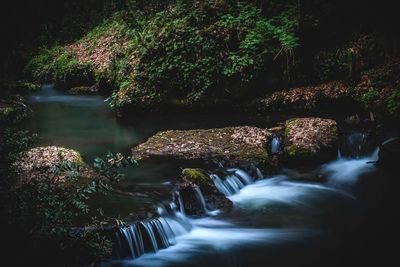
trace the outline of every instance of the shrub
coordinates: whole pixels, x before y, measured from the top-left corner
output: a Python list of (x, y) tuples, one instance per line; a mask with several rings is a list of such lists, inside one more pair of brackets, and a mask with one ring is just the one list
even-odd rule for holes
[(391, 94), (388, 98), (386, 106), (389, 113), (389, 114), (397, 119), (399, 119), (400, 117), (400, 89), (398, 88), (396, 88)]
[(35, 81), (42, 82), (53, 82), (62, 87), (72, 87), (82, 85), (89, 85), (93, 83), (94, 77), (92, 65), (85, 63), (79, 63), (73, 53), (66, 51), (62, 46), (55, 46), (50, 49), (43, 49), (27, 63), (26, 70), (25, 70)]
[(147, 20), (141, 31), (137, 31), (134, 46), (135, 51), (134, 55), (135, 61), (129, 76), (123, 82), (120, 92), (114, 94), (114, 105), (119, 106), (129, 103), (137, 105), (144, 105), (169, 102), (193, 103), (200, 102), (205, 103), (207, 99), (234, 99), (248, 94), (250, 85), (260, 79), (261, 73), (266, 70), (266, 66), (280, 67), (273, 59), (281, 54), (288, 53), (297, 46), (297, 39), (294, 34), (295, 28), (295, 21), (289, 21), (287, 16), (277, 16), (269, 20), (265, 19), (257, 7), (247, 4), (240, 4), (221, 10), (210, 4), (205, 3), (192, 9), (169, 9), (159, 13)]

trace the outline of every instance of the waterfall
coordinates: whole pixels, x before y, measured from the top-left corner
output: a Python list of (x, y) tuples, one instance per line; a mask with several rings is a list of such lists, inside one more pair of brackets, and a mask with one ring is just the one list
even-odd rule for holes
[(368, 134), (364, 132), (349, 132), (351, 133), (344, 134), (340, 143), (338, 151), (338, 159), (345, 158), (356, 158), (358, 159), (366, 156), (372, 152), (376, 146), (370, 139)]
[(290, 206), (309, 206), (312, 198), (321, 197), (327, 193), (337, 194), (352, 199), (354, 197), (343, 191), (320, 184), (315, 183), (295, 182), (291, 181), (290, 178), (284, 175), (278, 175), (265, 179), (259, 180), (252, 184), (245, 187), (236, 194), (227, 197), (234, 203), (235, 206), (247, 209), (258, 209), (276, 203), (281, 203)]
[(326, 173), (328, 180), (329, 184), (336, 186), (349, 185), (353, 184), (357, 182), (359, 177), (363, 175), (374, 171), (377, 168), (370, 162), (375, 162), (378, 158), (379, 149), (375, 149), (375, 151), (369, 155), (358, 158), (338, 158), (338, 160), (322, 165), (322, 170)]
[(231, 174), (226, 177), (224, 178), (226, 179), (222, 179), (216, 174), (211, 174), (210, 176), (214, 183), (217, 189), (226, 196), (230, 196), (237, 193), (238, 192), (244, 187), (249, 184), (253, 183), (253, 179), (245, 172), (243, 170), (237, 169), (228, 169), (227, 171)]
[(281, 139), (279, 135), (275, 134), (273, 134), (273, 137), (271, 143), (271, 152), (272, 154), (277, 153), (280, 151), (281, 141)]
[(199, 204), (202, 210), (205, 214), (208, 214), (209, 212), (206, 206), (206, 203), (203, 195), (199, 187), (197, 185), (192, 189), (194, 189), (194, 193), (196, 197), (197, 201)]
[(264, 176), (259, 168), (256, 168), (256, 172), (258, 179), (260, 179), (264, 178)]
[(357, 182), (359, 177), (365, 174), (372, 172), (376, 169), (374, 165), (369, 163), (377, 161), (378, 159), (379, 148), (376, 148), (376, 146), (367, 133), (363, 132), (352, 132), (343, 135), (338, 151), (338, 156), (337, 160), (323, 165), (322, 168), (328, 178), (328, 182), (331, 186), (340, 187), (351, 185)]
[(178, 210), (174, 202), (171, 202), (168, 209), (162, 206), (157, 208), (160, 217), (156, 218), (148, 219), (134, 223), (128, 226), (117, 229), (114, 239), (115, 248), (114, 249), (116, 258), (123, 259), (129, 258), (131, 259), (135, 259), (146, 253), (156, 252), (161, 249), (174, 245), (176, 242), (176, 237), (189, 233), (192, 229), (192, 225), (186, 216)]
[(181, 214), (185, 215), (185, 213), (183, 201), (179, 191), (175, 190), (173, 194), (173, 203), (178, 203), (180, 212), (181, 212)]
[[(361, 175), (373, 171), (375, 166), (366, 162), (376, 160), (378, 150), (368, 156), (362, 156), (369, 148), (369, 142), (366, 134), (360, 133), (353, 133), (345, 137), (338, 153), (344, 155), (337, 160), (322, 166), (320, 171), (327, 179), (328, 183), (310, 183), (293, 181), (286, 175), (277, 175), (265, 179), (260, 170), (256, 169), (259, 180), (255, 181), (247, 172), (236, 168), (227, 169), (224, 175), (210, 174), (210, 177), (214, 183), (215, 187), (238, 207), (246, 209), (259, 209), (275, 203), (283, 204), (294, 207), (309, 207), (316, 198), (323, 198), (327, 193), (334, 194), (354, 200), (353, 196), (340, 188), (336, 184), (345, 184), (354, 182)], [(185, 214), (185, 204), (179, 191), (173, 191), (173, 201), (157, 207), (159, 217), (144, 220), (116, 230), (114, 234), (114, 253), (118, 259), (135, 259), (145, 254), (141, 259), (152, 257), (158, 250), (161, 256), (167, 253), (164, 249), (180, 243), (169, 250), (173, 252), (175, 247), (195, 246), (198, 242), (202, 244), (218, 235), (229, 239), (231, 236), (223, 236), (227, 233), (231, 234), (244, 231), (243, 229), (227, 230), (228, 225), (219, 225), (223, 222), (207, 218), (188, 218)], [(212, 215), (217, 211), (208, 211), (206, 201), (199, 186), (193, 186), (194, 199), (205, 214)], [(244, 238), (249, 239), (250, 235), (246, 234)], [(273, 149), (278, 149), (275, 142)], [(207, 221), (206, 226), (200, 224)], [(348, 157), (355, 155), (356, 159)], [(211, 226), (210, 223), (219, 223)], [(221, 246), (226, 245), (224, 240)]]

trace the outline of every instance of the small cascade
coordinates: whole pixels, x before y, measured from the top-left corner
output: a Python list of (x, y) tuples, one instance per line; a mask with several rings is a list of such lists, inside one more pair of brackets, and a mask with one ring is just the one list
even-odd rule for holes
[(277, 134), (274, 133), (273, 136), (271, 143), (271, 154), (273, 154), (278, 153), (281, 149), (281, 137)]
[(365, 174), (372, 172), (376, 169), (374, 165), (369, 163), (377, 162), (379, 150), (376, 145), (366, 132), (352, 132), (344, 135), (339, 146), (338, 153), (338, 160), (323, 165), (322, 170), (327, 174), (328, 182), (331, 186), (339, 187), (351, 185), (357, 182), (359, 177)]
[(285, 175), (278, 175), (265, 179), (259, 180), (241, 190), (237, 194), (227, 197), (233, 202), (235, 206), (247, 209), (259, 209), (268, 205), (272, 205), (275, 203), (281, 203), (293, 207), (304, 206), (308, 206), (312, 203), (311, 199), (319, 197), (323, 197), (326, 193), (336, 194), (351, 199), (355, 199), (351, 195), (341, 190), (329, 187), (322, 184), (313, 183), (295, 182), (291, 181), (290, 178)]
[(199, 204), (202, 210), (205, 214), (208, 214), (209, 212), (206, 206), (206, 203), (203, 195), (199, 187), (197, 186), (196, 186), (192, 189), (194, 189), (194, 193), (196, 197), (197, 201)]
[(372, 153), (376, 146), (367, 133), (363, 132), (352, 132), (350, 133), (344, 134), (340, 143), (338, 151), (338, 159), (345, 158), (354, 158), (358, 159), (367, 156)]
[(335, 161), (326, 164), (322, 166), (323, 171), (327, 173), (328, 180), (329, 184), (336, 186), (349, 185), (353, 184), (357, 182), (359, 177), (363, 175), (374, 171), (377, 168), (371, 163), (378, 160), (379, 149), (375, 149), (375, 151), (369, 155), (358, 158), (346, 158), (342, 157)]
[(174, 245), (176, 242), (176, 237), (189, 233), (192, 229), (192, 225), (185, 215), (178, 210), (174, 202), (171, 202), (168, 207), (161, 206), (156, 209), (161, 217), (148, 219), (134, 223), (127, 227), (120, 228), (115, 232), (114, 243), (115, 245), (114, 250), (115, 258), (122, 259), (135, 259), (146, 253), (154, 253), (161, 249)]
[(179, 209), (181, 213), (181, 214), (185, 215), (185, 211), (183, 201), (179, 191), (175, 190), (173, 193), (173, 203), (177, 203), (179, 205)]
[(264, 176), (259, 168), (256, 168), (256, 172), (258, 180), (259, 179), (263, 179), (264, 177)]
[(245, 172), (243, 170), (237, 169), (228, 169), (228, 172), (232, 174), (224, 178), (226, 179), (222, 179), (216, 174), (211, 174), (210, 176), (214, 183), (217, 189), (226, 196), (230, 196), (237, 193), (238, 192), (245, 186), (253, 183), (253, 179)]

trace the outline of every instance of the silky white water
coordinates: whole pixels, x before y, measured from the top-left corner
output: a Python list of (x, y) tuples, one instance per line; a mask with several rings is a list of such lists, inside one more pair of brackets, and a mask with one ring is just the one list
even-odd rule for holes
[(355, 184), (358, 180), (361, 175), (373, 172), (376, 168), (373, 163), (377, 161), (378, 157), (379, 149), (377, 149), (370, 155), (355, 159), (351, 158), (344, 158), (340, 157), (335, 161), (329, 163), (322, 166), (322, 168), (327, 174), (328, 180), (328, 184), (338, 187), (350, 185)]
[[(158, 266), (178, 263), (183, 264), (194, 255), (202, 251), (222, 251), (245, 244), (253, 246), (277, 242), (286, 242), (298, 239), (301, 235), (305, 238), (316, 232), (307, 228), (294, 229), (290, 228), (275, 229), (271, 228), (251, 228), (240, 226), (222, 219), (216, 219), (209, 217), (198, 219), (191, 219), (187, 217), (175, 206), (171, 206), (174, 211), (174, 216), (169, 216), (165, 209), (159, 209), (160, 218), (155, 226), (157, 235), (167, 235), (162, 237), (164, 248), (160, 249), (157, 245), (155, 236), (150, 236), (150, 240), (155, 248), (152, 253), (147, 252), (134, 260), (123, 260), (119, 262), (122, 266)], [(355, 181), (363, 174), (373, 171), (375, 167), (367, 162), (376, 159), (377, 151), (371, 155), (360, 159), (340, 159), (322, 166), (322, 171), (327, 175), (328, 183), (315, 183), (293, 182), (287, 175), (279, 175), (262, 179), (254, 182), (252, 178), (245, 172), (239, 169), (228, 169), (228, 177), (222, 178), (214, 174), (209, 175), (218, 189), (232, 201), (236, 209), (253, 210), (259, 210), (266, 207), (282, 204), (293, 207), (303, 207), (310, 208), (317, 199), (322, 199), (328, 196), (334, 196), (351, 201), (356, 200), (353, 196), (337, 186), (339, 184), (347, 184)], [(205, 201), (200, 189), (196, 187), (195, 194), (205, 213), (211, 215), (207, 210)], [(179, 204), (183, 205), (182, 201), (179, 196), (179, 191), (174, 193)], [(153, 231), (149, 227), (146, 231)]]

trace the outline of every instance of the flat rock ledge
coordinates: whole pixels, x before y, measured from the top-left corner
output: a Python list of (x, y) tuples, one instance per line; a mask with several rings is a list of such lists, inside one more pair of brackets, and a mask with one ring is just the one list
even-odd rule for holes
[(132, 149), (133, 156), (140, 160), (151, 158), (164, 158), (188, 160), (221, 161), (228, 165), (243, 167), (256, 166), (258, 165), (263, 166), (268, 162), (268, 143), (272, 137), (272, 133), (265, 129), (247, 126), (240, 127), (232, 127), (212, 129), (183, 130), (173, 130), (160, 132), (150, 138), (144, 143), (137, 146)]

